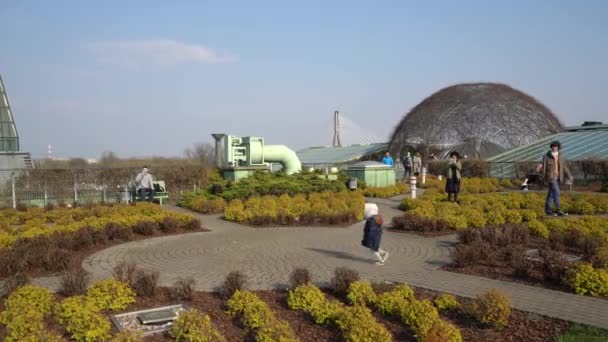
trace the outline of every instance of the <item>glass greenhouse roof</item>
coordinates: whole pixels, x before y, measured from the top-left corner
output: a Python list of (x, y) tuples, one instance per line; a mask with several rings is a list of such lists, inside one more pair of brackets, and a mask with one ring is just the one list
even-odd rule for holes
[(572, 161), (592, 159), (608, 160), (608, 125), (595, 125), (597, 126), (572, 127), (563, 132), (546, 137), (527, 145), (516, 148), (487, 159), (491, 162), (527, 162), (540, 161), (545, 153), (549, 150), (549, 145), (552, 141), (556, 140), (561, 143), (561, 151), (566, 159)]
[(303, 165), (309, 164), (338, 164), (350, 162), (358, 160), (367, 155), (383, 152), (388, 149), (388, 143), (375, 143), (377, 144), (356, 145), (337, 147), (312, 147), (295, 152)]

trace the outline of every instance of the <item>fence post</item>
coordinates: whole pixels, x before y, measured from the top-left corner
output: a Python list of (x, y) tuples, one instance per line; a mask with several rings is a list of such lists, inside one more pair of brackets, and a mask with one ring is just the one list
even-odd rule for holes
[(77, 181), (76, 172), (74, 172), (74, 202), (77, 203), (78, 201), (77, 185)]
[(11, 176), (11, 180), (12, 196), (12, 203), (13, 209), (16, 209), (17, 204), (16, 199), (15, 182), (15, 177), (14, 172)]
[(46, 181), (45, 179), (44, 186), (44, 207), (46, 208), (48, 205), (48, 201), (47, 186)]

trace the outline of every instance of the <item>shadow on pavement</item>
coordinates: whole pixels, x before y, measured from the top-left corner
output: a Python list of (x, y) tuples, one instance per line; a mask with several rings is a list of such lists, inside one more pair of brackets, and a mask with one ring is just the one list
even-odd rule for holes
[(333, 250), (329, 250), (316, 248), (306, 248), (309, 250), (326, 255), (332, 257), (339, 259), (349, 260), (366, 263), (370, 263), (371, 261), (371, 257), (370, 259), (364, 258), (345, 252)]

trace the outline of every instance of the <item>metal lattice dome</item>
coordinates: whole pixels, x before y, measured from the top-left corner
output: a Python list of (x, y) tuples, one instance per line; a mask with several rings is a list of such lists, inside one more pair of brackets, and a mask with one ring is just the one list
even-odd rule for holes
[[(497, 147), (507, 150), (530, 143), (540, 138), (562, 131), (563, 127), (560, 121), (546, 106), (527, 94), (503, 84), (489, 83), (456, 84), (443, 89), (426, 98), (412, 109), (401, 121), (392, 134), (390, 145), (390, 151), (399, 152), (413, 146), (421, 146), (432, 147), (438, 150), (450, 149), (455, 146), (464, 144), (475, 147), (476, 157), (487, 158), (485, 150), (495, 151)], [(490, 145), (492, 149), (484, 149), (484, 145)]]

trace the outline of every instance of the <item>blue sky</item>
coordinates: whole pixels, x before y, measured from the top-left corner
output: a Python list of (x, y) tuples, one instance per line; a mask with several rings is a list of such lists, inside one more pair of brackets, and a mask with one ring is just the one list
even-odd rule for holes
[(489, 81), (506, 83), (536, 97), (554, 111), (564, 123), (571, 125), (587, 120), (608, 120), (608, 112), (604, 104), (608, 80), (608, 1), (353, 1), (60, 1), (0, 0), (0, 67), (22, 139), (22, 148), (37, 157), (44, 156), (50, 143), (58, 156), (98, 157), (103, 151), (114, 151), (121, 156), (180, 155), (185, 148), (196, 142), (211, 142), (210, 132), (263, 136), (269, 144), (285, 144), (293, 148), (331, 144), (331, 115), (336, 109), (370, 133), (383, 138), (389, 135), (402, 116), (422, 99), (442, 87), (461, 82)]

